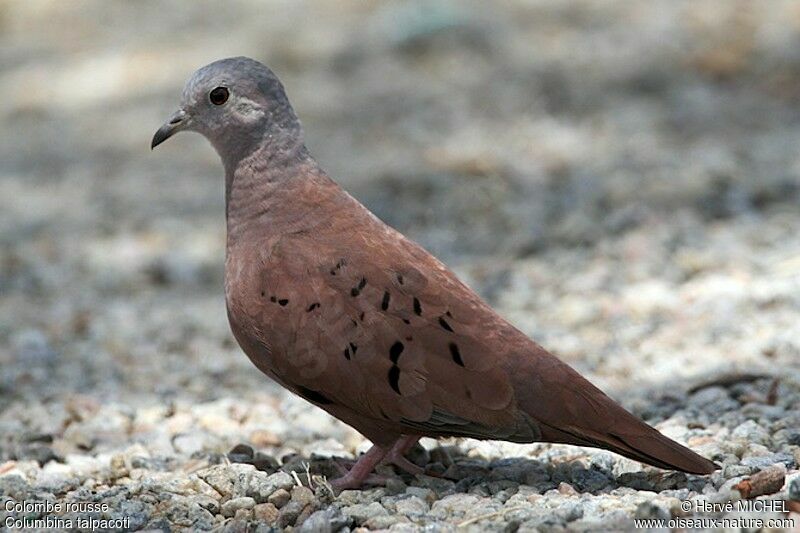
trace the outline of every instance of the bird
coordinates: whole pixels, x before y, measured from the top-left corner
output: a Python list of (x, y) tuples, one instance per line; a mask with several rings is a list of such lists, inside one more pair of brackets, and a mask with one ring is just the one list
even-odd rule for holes
[(308, 151), (300, 122), (278, 77), (266, 65), (245, 56), (217, 60), (197, 70), (186, 82), (178, 110), (154, 133), (151, 150), (180, 131), (193, 131), (207, 138), (220, 156), (225, 176), (226, 240), (224, 286), (227, 316), (234, 338), (255, 366), (277, 383), (360, 432), (373, 446), (331, 484), (337, 490), (359, 488), (376, 476), (373, 471), (378, 464), (389, 464), (415, 475), (424, 471), (404, 456), (422, 438), (460, 437), (521, 443), (546, 442), (601, 448), (652, 466), (704, 475), (719, 468), (715, 463), (667, 437), (625, 409), (569, 366), (504, 319), (437, 258), (378, 218), (330, 178)]

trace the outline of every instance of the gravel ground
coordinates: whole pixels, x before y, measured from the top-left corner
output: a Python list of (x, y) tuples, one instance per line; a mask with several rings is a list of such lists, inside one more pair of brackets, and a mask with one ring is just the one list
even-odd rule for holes
[[(800, 38), (800, 10), (796, 2), (548, 2), (394, 2), (232, 2), (222, 11), (212, 2), (0, 2), (0, 339), (0, 519), (106, 519), (105, 528), (335, 531), (360, 528), (400, 531), (631, 530), (634, 519), (698, 515), (697, 506), (749, 497), (800, 502)], [(198, 137), (179, 136), (163, 150), (148, 152), (149, 138), (175, 104), (183, 81), (197, 66), (231, 54), (251, 55), (271, 65), (283, 79), (308, 132), (309, 146), (332, 175), (382, 217), (443, 258), (505, 316), (660, 430), (719, 463), (723, 468), (709, 478), (659, 471), (605, 452), (568, 446), (426, 439), (411, 458), (439, 477), (401, 475), (389, 469), (387, 486), (332, 496), (323, 478), (337, 475), (337, 458), (353, 458), (369, 445), (355, 432), (260, 376), (236, 346), (227, 328), (221, 287), (224, 233), (221, 170), (214, 150)], [(83, 502), (60, 512), (6, 506), (21, 501), (50, 505)], [(702, 516), (741, 516), (718, 509)]]

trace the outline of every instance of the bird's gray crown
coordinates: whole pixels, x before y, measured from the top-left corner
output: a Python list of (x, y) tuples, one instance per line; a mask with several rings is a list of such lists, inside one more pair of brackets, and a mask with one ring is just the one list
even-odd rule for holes
[(186, 83), (183, 93), (183, 102), (197, 105), (201, 103), (209, 107), (208, 94), (215, 88), (220, 86), (228, 88), (234, 96), (239, 95), (269, 106), (273, 111), (288, 110), (294, 119), (294, 114), (286, 96), (283, 86), (275, 74), (267, 67), (258, 61), (245, 57), (240, 56), (216, 61), (198, 69)]

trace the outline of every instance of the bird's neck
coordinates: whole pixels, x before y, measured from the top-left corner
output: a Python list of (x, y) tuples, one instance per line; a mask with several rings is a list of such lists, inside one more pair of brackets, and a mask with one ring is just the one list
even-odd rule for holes
[(277, 234), (301, 231), (320, 221), (316, 212), (320, 204), (340, 191), (337, 185), (324, 174), (301, 141), (293, 144), (287, 143), (279, 147), (266, 143), (233, 165), (226, 164), (226, 208), (227, 238), (229, 247), (243, 241), (264, 239)]

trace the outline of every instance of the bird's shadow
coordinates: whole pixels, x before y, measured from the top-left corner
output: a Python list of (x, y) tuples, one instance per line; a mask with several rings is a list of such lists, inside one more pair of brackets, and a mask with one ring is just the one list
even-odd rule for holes
[[(572, 458), (560, 461), (544, 461), (522, 457), (513, 457), (496, 459), (469, 457), (458, 446), (441, 446), (428, 451), (418, 447), (409, 453), (409, 459), (426, 470), (425, 474), (412, 475), (389, 466), (379, 468), (379, 472), (385, 481), (384, 489), (401, 492), (410, 486), (430, 489), (440, 497), (455, 493), (467, 493), (489, 497), (505, 491), (510, 495), (524, 485), (541, 494), (554, 490), (567, 494), (589, 493), (594, 494), (605, 493), (624, 487), (638, 490), (657, 491), (682, 489), (701, 490), (706, 483), (703, 477), (649, 468), (645, 470), (617, 475), (613, 473), (614, 460), (609, 454), (601, 454), (590, 460)], [(284, 464), (281, 469), (285, 471), (296, 471), (301, 479), (307, 473), (333, 479), (341, 475), (341, 460), (336, 458), (320, 457), (303, 458), (298, 456)]]
[[(520, 487), (526, 486), (541, 494), (553, 490), (568, 494), (601, 494), (624, 488), (657, 492), (684, 489), (701, 492), (709, 481), (709, 477), (659, 469), (642, 465), (642, 470), (615, 474), (616, 455), (607, 452), (595, 453), (581, 452), (582, 448), (572, 447), (555, 453), (545, 452), (541, 460), (522, 457), (493, 458), (468, 456), (459, 446), (440, 446), (428, 451), (417, 445), (408, 455), (409, 460), (426, 469), (425, 475), (411, 475), (388, 466), (379, 468), (379, 473), (387, 480), (386, 489), (400, 491), (409, 486), (428, 488), (441, 497), (453, 493), (468, 493), (492, 497), (500, 491), (516, 492)], [(628, 389), (625, 394), (617, 395), (629, 409), (652, 424), (668, 419), (682, 412), (691, 421), (692, 427), (701, 430), (710, 421), (732, 427), (741, 422), (738, 415), (745, 403), (774, 403), (776, 376), (756, 372), (727, 374), (723, 371), (716, 371), (704, 376), (698, 376), (689, 383), (653, 384), (639, 384), (639, 389)], [(281, 470), (320, 475), (333, 480), (342, 474), (342, 461), (334, 458), (296, 456), (284, 461)], [(722, 389), (722, 400), (708, 405), (690, 402), (691, 396), (710, 388)], [(722, 457), (710, 457), (719, 462)], [(570, 455), (569, 449), (576, 451)]]

